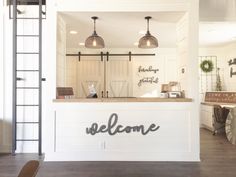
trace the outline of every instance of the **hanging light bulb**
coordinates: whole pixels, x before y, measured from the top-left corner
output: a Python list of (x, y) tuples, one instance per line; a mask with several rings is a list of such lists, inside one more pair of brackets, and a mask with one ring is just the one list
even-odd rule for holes
[(93, 40), (93, 45), (94, 47), (98, 44), (96, 44), (96, 40)]
[(144, 36), (139, 40), (139, 44), (138, 47), (141, 48), (157, 48), (158, 46), (158, 40), (153, 36), (151, 34), (149, 30), (149, 20), (153, 17), (148, 16), (144, 18), (147, 20), (147, 31), (145, 35), (146, 36)]
[(86, 39), (85, 43), (85, 47), (87, 48), (91, 48), (96, 49), (103, 48), (105, 47), (104, 40), (103, 41), (102, 37), (98, 36), (96, 32), (96, 20), (99, 18), (95, 16), (92, 16), (94, 17), (90, 17), (94, 20), (94, 30), (93, 34)]

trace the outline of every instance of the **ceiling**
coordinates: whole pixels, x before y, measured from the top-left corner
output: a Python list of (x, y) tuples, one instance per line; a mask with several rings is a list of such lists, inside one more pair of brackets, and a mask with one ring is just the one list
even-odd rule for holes
[[(78, 43), (84, 43), (87, 37), (91, 35), (93, 30), (93, 21), (91, 20), (91, 16), (97, 16), (100, 18), (97, 22), (97, 31), (98, 35), (102, 36), (105, 41), (106, 48), (131, 48), (138, 47), (133, 44), (139, 40), (143, 35), (139, 33), (141, 31), (146, 32), (146, 22), (144, 19), (145, 16), (152, 16), (153, 18), (150, 22), (150, 31), (152, 35), (156, 36), (159, 42), (159, 46), (165, 48), (176, 47), (176, 24), (179, 20), (184, 14), (184, 12), (135, 12), (120, 12), (122, 13), (114, 12), (79, 12), (64, 12), (60, 13), (61, 17), (65, 20), (67, 27), (67, 48), (85, 48)], [(236, 23), (224, 21), (225, 22), (209, 22), (199, 22), (199, 45), (202, 47), (211, 47), (224, 45), (236, 41)], [(70, 31), (76, 31), (78, 34), (70, 34)]]
[(229, 43), (236, 42), (236, 23), (228, 22), (214, 22), (208, 23), (210, 22), (199, 23), (199, 45), (202, 47), (207, 47), (211, 46), (212, 47), (217, 46), (221, 46)]
[[(183, 15), (183, 12), (136, 12), (138, 13), (130, 12), (124, 12), (120, 13), (116, 12), (97, 12), (88, 13), (86, 12), (82, 13), (72, 12), (66, 13), (64, 12), (59, 14), (65, 21), (67, 25), (67, 48), (73, 48), (84, 47), (79, 45), (79, 43), (83, 43), (89, 35), (91, 35), (93, 31), (93, 21), (91, 20), (91, 16), (98, 16), (99, 18), (97, 22), (97, 31), (98, 35), (102, 36), (105, 42), (106, 48), (130, 48), (137, 47), (133, 44), (136, 42), (144, 35), (138, 33), (141, 31), (146, 31), (146, 22), (144, 18), (146, 16), (151, 16), (153, 17), (150, 22), (150, 31), (152, 35), (156, 36), (159, 42), (159, 47), (176, 47), (176, 24)], [(77, 31), (77, 34), (70, 34), (70, 30)]]
[(200, 21), (222, 21), (236, 21), (236, 0), (199, 0), (199, 9)]
[(200, 17), (199, 32), (199, 40), (200, 46), (204, 47), (205, 46), (220, 46), (224, 45), (228, 43), (236, 42), (236, 0), (200, 0), (200, 9), (199, 13)]

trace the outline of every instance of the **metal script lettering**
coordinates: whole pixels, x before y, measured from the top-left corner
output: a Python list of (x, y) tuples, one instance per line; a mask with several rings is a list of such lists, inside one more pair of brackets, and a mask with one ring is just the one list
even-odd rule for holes
[(94, 135), (98, 133), (107, 133), (110, 135), (114, 135), (118, 133), (126, 133), (139, 132), (143, 135), (147, 135), (149, 132), (153, 132), (158, 130), (160, 127), (155, 124), (151, 124), (145, 131), (145, 129), (144, 125), (130, 126), (125, 126), (118, 124), (118, 115), (115, 113), (113, 113), (110, 117), (107, 125), (103, 125), (99, 126), (97, 123), (93, 123), (90, 128), (86, 128), (86, 134), (89, 134)]

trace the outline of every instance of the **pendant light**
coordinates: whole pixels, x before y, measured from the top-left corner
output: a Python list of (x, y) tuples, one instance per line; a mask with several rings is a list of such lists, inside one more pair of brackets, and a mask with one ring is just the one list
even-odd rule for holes
[(95, 16), (92, 16), (94, 17), (90, 17), (93, 19), (94, 23), (94, 30), (93, 34), (86, 39), (85, 43), (85, 47), (88, 48), (98, 49), (106, 47), (105, 46), (104, 41), (101, 37), (97, 35), (96, 30), (96, 20), (99, 18)]
[(138, 47), (141, 48), (157, 48), (158, 46), (158, 40), (153, 36), (151, 34), (149, 30), (149, 20), (153, 17), (148, 16), (144, 18), (147, 20), (147, 31), (145, 35), (145, 36), (142, 37), (139, 41)]

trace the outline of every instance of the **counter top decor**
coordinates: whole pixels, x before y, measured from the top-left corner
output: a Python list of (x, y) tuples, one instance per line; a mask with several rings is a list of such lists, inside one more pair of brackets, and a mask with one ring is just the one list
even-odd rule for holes
[(226, 103), (236, 103), (236, 92), (206, 92), (205, 95), (205, 102), (211, 102)]
[(190, 102), (194, 101), (190, 98), (145, 98), (127, 97), (128, 98), (122, 97), (119, 97), (115, 98), (98, 98), (94, 99), (90, 98), (88, 99), (84, 98), (68, 99), (54, 99), (53, 102), (59, 102), (57, 103), (63, 102), (61, 103), (68, 102), (86, 102), (90, 103), (95, 102)]

